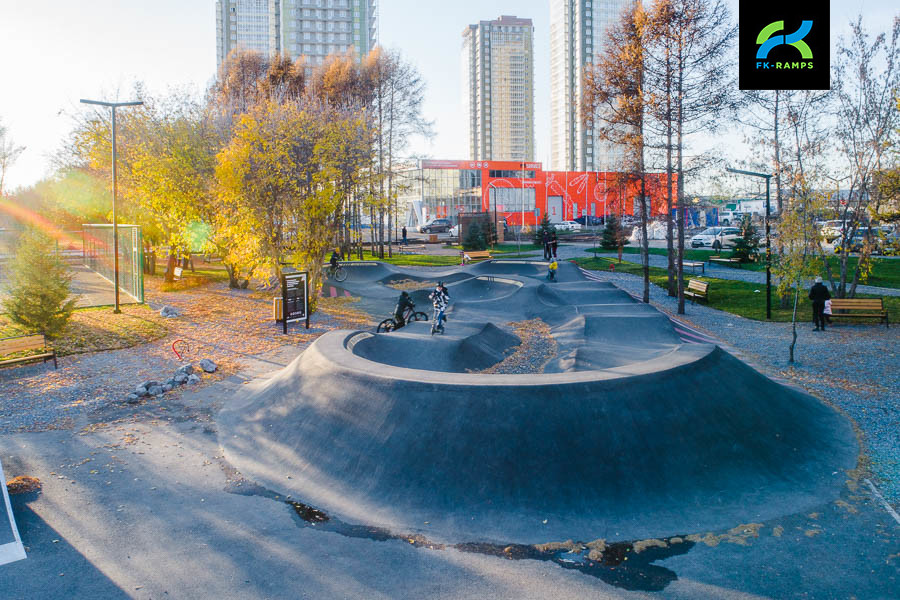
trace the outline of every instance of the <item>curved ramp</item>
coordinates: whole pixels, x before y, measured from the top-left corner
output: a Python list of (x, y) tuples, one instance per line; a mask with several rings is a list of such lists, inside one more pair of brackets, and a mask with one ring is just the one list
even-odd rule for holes
[[(219, 414), (219, 436), (228, 459), (249, 478), (351, 522), (386, 527), (397, 533), (421, 533), (434, 541), (528, 543), (565, 539), (641, 539), (728, 528), (802, 511), (836, 498), (845, 478), (841, 471), (855, 467), (858, 448), (849, 422), (815, 398), (778, 384), (713, 345), (683, 343), (667, 317), (610, 285), (586, 280), (549, 284), (537, 280), (538, 265), (495, 263), (468, 266), (450, 288), (453, 301), (447, 337), (431, 336), (426, 323), (415, 323), (391, 335), (337, 330), (323, 335), (287, 368), (234, 402)], [(507, 322), (540, 317), (549, 327), (558, 352), (542, 374), (491, 375), (474, 372), (521, 348), (505, 328)], [(486, 288), (488, 277), (511, 280), (509, 287)]]
[[(390, 376), (344, 348), (352, 332), (327, 333), (270, 383), (220, 414), (220, 432), (229, 459), (245, 475), (346, 519), (402, 532), (421, 532), (435, 540), (535, 543), (555, 539), (642, 538), (729, 527), (802, 511), (835, 494), (844, 480), (840, 470), (855, 466), (856, 449), (850, 426), (833, 411), (810, 397), (779, 386), (720, 350), (709, 346), (684, 346), (634, 375), (616, 371), (520, 376), (492, 376), (393, 370)], [(732, 373), (732, 384), (723, 389), (720, 373)]]

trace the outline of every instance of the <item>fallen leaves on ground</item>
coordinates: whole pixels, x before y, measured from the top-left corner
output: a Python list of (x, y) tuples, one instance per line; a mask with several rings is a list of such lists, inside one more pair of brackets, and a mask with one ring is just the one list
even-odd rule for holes
[(38, 478), (27, 476), (18, 476), (6, 482), (7, 489), (10, 494), (21, 494), (39, 491), (42, 486), (41, 482)]

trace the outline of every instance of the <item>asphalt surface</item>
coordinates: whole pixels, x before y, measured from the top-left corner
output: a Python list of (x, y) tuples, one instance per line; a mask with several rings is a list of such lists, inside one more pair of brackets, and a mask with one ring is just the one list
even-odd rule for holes
[[(395, 334), (336, 331), (321, 336), (294, 364), (219, 414), (220, 437), (228, 460), (249, 478), (269, 488), (284, 489), (335, 518), (448, 543), (540, 543), (567, 538), (621, 540), (667, 537), (698, 529), (718, 529), (798, 512), (838, 495), (845, 471), (855, 467), (858, 450), (849, 421), (818, 400), (765, 378), (714, 345), (684, 344), (667, 316), (609, 284), (587, 280), (575, 266), (562, 264), (557, 282), (546, 282), (544, 264), (494, 260), (458, 270), (469, 278), (447, 283), (452, 301), (447, 336), (430, 336), (428, 322), (413, 323)], [(484, 375), (477, 373), (514, 344), (497, 326), (538, 317), (550, 326), (559, 351), (540, 375)], [(420, 276), (384, 266), (348, 265), (349, 277), (341, 286), (352, 293), (380, 297), (379, 283)], [(722, 372), (731, 374), (728, 395), (714, 393)]]
[[(836, 470), (841, 483), (800, 512), (775, 509), (780, 515), (718, 528), (691, 528), (664, 539), (626, 540), (612, 530), (609, 540), (622, 539), (621, 545), (607, 547), (600, 560), (590, 554), (600, 546), (589, 539), (540, 547), (457, 543), (442, 547), (423, 538), (353, 524), (335, 515), (323, 522), (311, 508), (284, 502), (305, 500), (287, 489), (296, 474), (273, 474), (279, 485), (267, 488), (237, 472), (220, 445), (223, 433), (213, 420), (220, 405), (231, 407), (249, 397), (246, 388), (276, 381), (302, 348), (294, 348), (249, 362), (240, 376), (186, 395), (162, 417), (131, 416), (86, 429), (0, 436), (0, 454), (8, 477), (31, 474), (44, 482), (43, 493), (13, 497), (13, 506), (29, 559), (0, 567), (0, 598), (560, 598), (896, 598), (900, 582), (900, 526), (866, 485), (861, 470)], [(731, 391), (720, 383), (710, 388), (722, 404), (730, 403)], [(568, 440), (560, 450), (574, 456), (585, 451), (576, 440)], [(273, 454), (285, 453), (288, 447), (274, 442), (268, 450)], [(467, 448), (468, 453), (490, 459), (480, 448)], [(639, 456), (644, 448), (636, 443), (627, 452)], [(209, 419), (189, 418), (208, 409)], [(448, 331), (460, 322), (451, 315)], [(410, 270), (430, 277), (440, 273)]]

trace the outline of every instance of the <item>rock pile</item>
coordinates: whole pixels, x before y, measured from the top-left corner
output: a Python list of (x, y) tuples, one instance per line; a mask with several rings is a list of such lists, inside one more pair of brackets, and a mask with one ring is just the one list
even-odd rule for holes
[(160, 310), (160, 316), (166, 318), (175, 318), (181, 315), (175, 308), (167, 305)]
[[(126, 396), (126, 401), (133, 404), (139, 402), (141, 398), (152, 396), (159, 396), (181, 385), (198, 383), (200, 378), (192, 365), (188, 364), (178, 368), (170, 379), (164, 382), (152, 380), (146, 381), (137, 386), (131, 393)], [(212, 373), (217, 370), (217, 366), (211, 359), (202, 359), (198, 365), (203, 372)]]

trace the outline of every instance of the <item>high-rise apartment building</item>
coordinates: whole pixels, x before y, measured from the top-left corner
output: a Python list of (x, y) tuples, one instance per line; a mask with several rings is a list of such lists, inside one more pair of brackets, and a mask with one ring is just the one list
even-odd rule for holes
[(358, 57), (364, 56), (375, 47), (377, 34), (375, 8), (375, 0), (216, 0), (217, 37), (217, 58), (219, 65), (233, 48), (241, 47), (270, 55), (282, 53), (294, 58), (306, 56), (310, 65), (321, 64), (326, 56), (353, 49)]
[(635, 0), (551, 0), (550, 58), (551, 98), (551, 168), (555, 170), (612, 171), (621, 169), (622, 150), (599, 137), (595, 131), (584, 126), (581, 119), (583, 78), (586, 66), (593, 64), (596, 56), (605, 50), (607, 29), (619, 20), (625, 9), (631, 6)]
[(273, 18), (277, 8), (277, 0), (216, 0), (217, 64), (221, 64), (232, 50), (238, 47), (259, 52), (267, 56), (278, 52), (277, 37), (277, 20)]
[(472, 160), (507, 160), (534, 161), (534, 95), (533, 26), (531, 19), (518, 18), (514, 16), (502, 16), (498, 19), (468, 26), (463, 32), (462, 59), (465, 104), (469, 133), (469, 155)]

